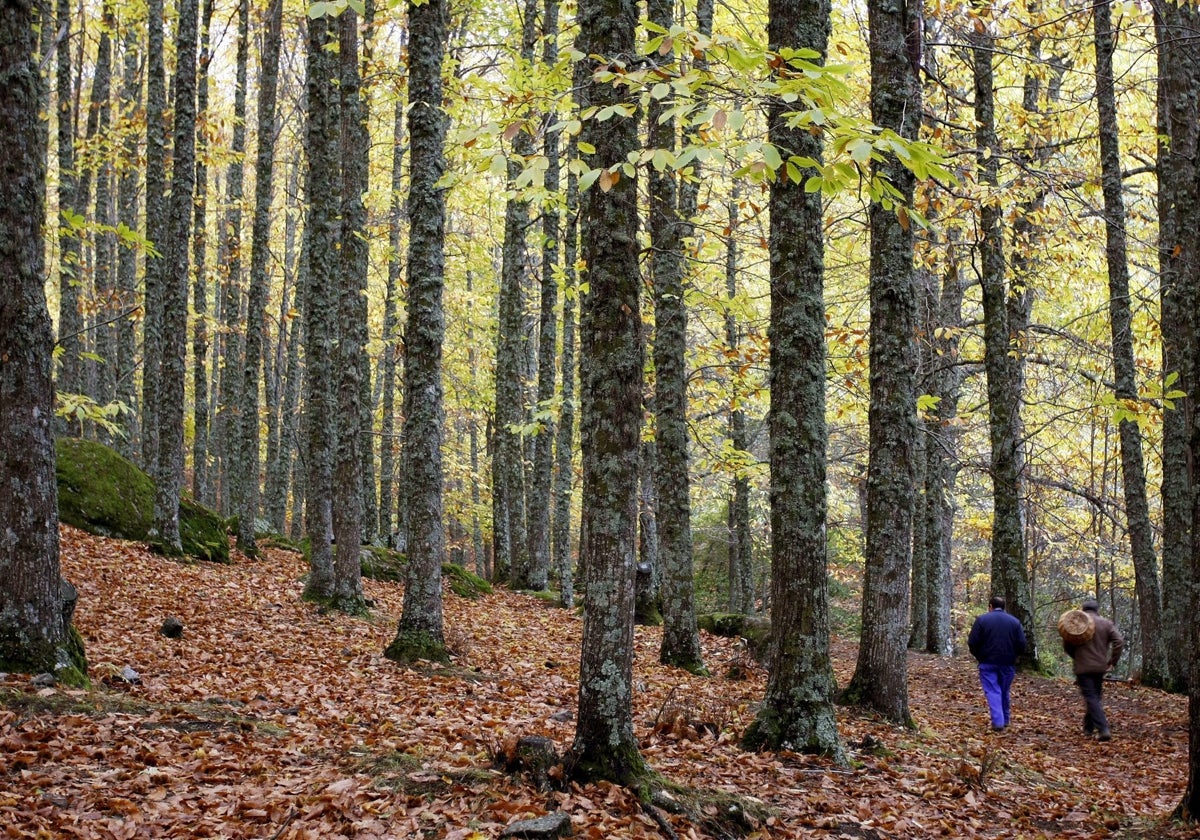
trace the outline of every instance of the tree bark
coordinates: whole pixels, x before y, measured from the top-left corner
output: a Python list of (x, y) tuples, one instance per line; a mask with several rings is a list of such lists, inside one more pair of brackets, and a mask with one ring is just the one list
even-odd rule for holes
[(419, 5), (409, 2), (410, 40), (409, 87), (410, 187), (408, 205), (409, 230), (405, 386), (407, 408), (404, 429), (405, 453), (405, 506), (408, 512), (408, 556), (402, 617), (395, 638), (384, 655), (401, 663), (416, 658), (447, 660), (443, 626), (441, 566), (444, 559), (442, 437), (444, 415), (441, 367), (445, 325), (443, 302), (445, 259), (445, 194), (437, 185), (445, 170), (444, 149), (448, 119), (442, 107), (442, 67), (446, 48), (449, 11), (445, 0), (427, 0)]
[[(637, 513), (637, 452), (642, 412), (642, 353), (637, 230), (638, 218), (636, 180), (620, 175), (607, 191), (593, 187), (582, 196), (581, 237), (588, 295), (582, 300), (581, 440), (583, 457), (583, 501), (587, 533), (580, 555), (585, 573), (585, 615), (580, 664), (578, 721), (567, 763), (575, 779), (603, 778), (628, 786), (647, 772), (632, 727), (633, 612)], [(579, 45), (588, 74), (583, 93), (589, 106), (626, 106), (631, 112), (603, 123), (585, 120), (579, 142), (596, 150), (582, 157), (590, 168), (618, 168), (639, 145), (632, 91), (592, 76), (593, 62), (634, 55), (638, 8), (631, 0), (582, 0), (578, 7)]]
[(196, 186), (192, 244), (194, 272), (193, 278), (192, 305), (194, 314), (192, 357), (193, 404), (192, 493), (196, 501), (211, 507), (214, 503), (209, 458), (209, 390), (208, 367), (209, 338), (208, 333), (207, 216), (208, 194), (207, 139), (208, 105), (209, 101), (210, 33), (214, 0), (204, 0), (201, 13), (197, 103), (197, 115), (201, 129), (197, 134)]
[(195, 177), (197, 0), (181, 0), (176, 47), (176, 71), (173, 84), (174, 94), (173, 170), (164, 263), (166, 268), (161, 284), (163, 340), (161, 346), (162, 358), (157, 410), (159, 449), (154, 517), (156, 546), (167, 555), (182, 555), (179, 527), (179, 507), (183, 478), (185, 373), (189, 251)]
[(381, 436), (380, 483), (380, 520), (385, 536), (390, 537), (396, 526), (396, 482), (394, 456), (399, 447), (395, 426), (395, 396), (397, 376), (397, 361), (402, 350), (402, 342), (397, 333), (396, 299), (403, 270), (400, 247), (403, 210), (402, 205), (404, 137), (404, 102), (398, 98), (394, 110), (394, 122), (389, 229), (389, 249), (387, 282), (384, 304), (383, 338), (384, 344), (383, 371), (383, 400)]
[[(826, 477), (824, 247), (821, 197), (781, 174), (770, 185), (769, 211), (770, 307), (770, 495), (772, 540), (770, 672), (763, 703), (743, 738), (744, 748), (788, 749), (842, 756), (832, 700), (835, 686), (829, 647), (826, 523), (827, 502)], [(824, 0), (770, 0), (768, 30), (770, 50), (811, 49), (824, 61), (830, 28), (830, 5)], [(783, 153), (822, 161), (822, 141), (806, 130), (789, 125), (786, 115), (793, 108), (776, 98), (769, 105), (768, 139)]]
[[(1002, 223), (1003, 207), (996, 201), (984, 201), (980, 209), (980, 275), (984, 316), (984, 333), (993, 492), (992, 563), (992, 591), (1005, 597), (1008, 610), (1022, 622), (1028, 642), (1020, 663), (1026, 668), (1037, 664), (1037, 630), (1034, 623), (1021, 512), (1021, 487), (1024, 467), (1021, 449), (1020, 379), (1007, 298)], [(975, 110), (977, 145), (981, 151), (977, 163), (979, 181), (991, 190), (997, 190), (1000, 148), (995, 126), (993, 70), (991, 60), (996, 45), (986, 30), (969, 35), (974, 59)]]
[(61, 681), (86, 685), (86, 668), (81, 643), (76, 635), (77, 657), (70, 652), (72, 635), (62, 610), (53, 429), (52, 330), (44, 292), (45, 155), (39, 112), (42, 84), (36, 54), (38, 45), (34, 25), (34, 3), (24, 0), (8, 0), (0, 14), (0, 114), (5, 131), (0, 132), (0, 221), (4, 231), (0, 244), (0, 348), (0, 484), (0, 522), (4, 522), (5, 536), (0, 541), (0, 669), (26, 673), (55, 672)]
[(365, 355), (366, 331), (366, 289), (368, 266), (368, 245), (366, 239), (366, 211), (361, 198), (367, 189), (369, 141), (360, 94), (358, 16), (351, 8), (339, 15), (340, 108), (342, 168), (340, 190), (341, 207), (340, 272), (338, 285), (338, 340), (336, 352), (338, 424), (334, 484), (333, 524), (337, 547), (334, 562), (334, 607), (347, 612), (365, 611), (361, 580), (360, 554), (364, 528), (362, 437), (371, 430), (362, 426), (362, 360)]
[[(57, 147), (59, 177), (58, 200), (60, 217), (58, 270), (59, 276), (58, 346), (63, 348), (56, 390), (66, 393), (83, 393), (83, 362), (82, 358), (84, 322), (81, 307), (80, 246), (79, 235), (67, 216), (77, 216), (84, 212), (78, 201), (78, 179), (75, 161), (75, 129), (71, 72), (70, 28), (71, 18), (70, 0), (58, 0), (56, 27), (64, 35), (56, 52), (56, 85), (58, 112)], [(79, 423), (67, 420), (63, 425), (63, 430), (75, 436), (81, 432)]]
[(337, 58), (325, 48), (333, 32), (329, 17), (324, 15), (308, 20), (308, 63), (306, 87), (308, 100), (306, 193), (308, 209), (304, 248), (307, 264), (305, 287), (304, 330), (305, 336), (304, 419), (306, 438), (305, 524), (311, 547), (311, 570), (304, 597), (323, 601), (334, 595), (334, 563), (332, 551), (332, 493), (334, 446), (333, 346), (336, 336), (334, 287), (338, 270), (337, 248), (339, 235), (338, 204), (338, 110), (334, 83)]
[(163, 336), (161, 287), (166, 269), (164, 257), (167, 231), (167, 213), (165, 164), (166, 146), (166, 91), (164, 61), (163, 0), (147, 0), (147, 41), (145, 205), (146, 238), (155, 250), (146, 252), (144, 270), (144, 307), (142, 353), (143, 366), (141, 412), (142, 466), (156, 479), (159, 446), (157, 413), (160, 401), (158, 395)]
[[(116, 283), (119, 303), (124, 314), (118, 323), (116, 337), (117, 398), (133, 412), (127, 420), (126, 435), (118, 439), (117, 448), (127, 458), (135, 460), (140, 436), (139, 425), (136, 421), (138, 410), (135, 381), (137, 363), (137, 347), (133, 314), (137, 309), (137, 251), (129, 246), (118, 250)], [(117, 193), (118, 221), (133, 231), (138, 230), (138, 200), (139, 186), (138, 137), (131, 130), (125, 136), (120, 164)], [(127, 26), (124, 38), (122, 92), (123, 116), (129, 120), (140, 108), (141, 90), (137, 37), (133, 26)]]
[[(914, 195), (914, 178), (895, 155), (872, 164), (873, 177), (883, 177), (900, 193), (894, 208), (874, 199), (869, 210), (871, 241), (870, 272), (870, 449), (867, 480), (867, 516), (861, 640), (855, 673), (844, 697), (874, 710), (896, 723), (910, 724), (907, 682), (907, 647), (916, 455), (916, 289), (914, 279), (912, 230), (906, 214)], [(922, 38), (920, 5), (873, 0), (868, 3), (871, 64), (871, 107), (873, 123), (911, 141), (917, 137), (921, 110), (917, 60), (911, 56), (908, 40)]]
[[(1106, 250), (1109, 284), (1109, 307), (1117, 400), (1136, 408), (1138, 400), (1126, 245), (1125, 214), (1113, 72), (1114, 41), (1110, 2), (1103, 0), (1093, 6), (1097, 68), (1096, 81), (1103, 192), (1105, 205)], [(1169, 687), (1170, 679), (1163, 643), (1161, 619), (1161, 594), (1147, 496), (1141, 432), (1137, 419), (1124, 418), (1118, 424), (1127, 523), (1134, 564), (1140, 628), (1143, 684), (1159, 688)]]
[(1191, 562), (1194, 551), (1192, 509), (1194, 455), (1188, 445), (1195, 409), (1193, 345), (1197, 327), (1193, 322), (1196, 290), (1192, 283), (1200, 257), (1194, 232), (1200, 227), (1200, 189), (1196, 156), (1200, 143), (1200, 57), (1190, 41), (1200, 20), (1195, 10), (1186, 5), (1160, 0), (1154, 5), (1158, 54), (1158, 176), (1159, 254), (1163, 384), (1164, 392), (1181, 391), (1187, 396), (1173, 401), (1163, 411), (1162, 494), (1163, 520), (1163, 628), (1173, 679), (1194, 691), (1195, 685), (1185, 651), (1194, 649), (1189, 632), (1193, 622)]

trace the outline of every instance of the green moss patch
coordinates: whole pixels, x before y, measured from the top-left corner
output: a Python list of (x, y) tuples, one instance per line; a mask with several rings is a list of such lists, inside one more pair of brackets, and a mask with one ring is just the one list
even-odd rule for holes
[[(134, 464), (112, 449), (93, 441), (71, 438), (56, 440), (57, 458), (56, 469), (59, 497), (59, 516), (61, 521), (97, 535), (130, 540), (146, 541), (152, 528), (155, 490), (152, 480)], [(189, 500), (182, 500), (180, 508), (180, 532), (183, 549), (186, 555), (213, 562), (230, 562), (226, 522), (212, 510)]]
[(477, 599), (483, 595), (493, 593), (493, 588), (489, 582), (471, 572), (464, 567), (444, 562), (442, 566), (442, 576), (448, 580), (452, 592), (461, 597), (472, 599)]

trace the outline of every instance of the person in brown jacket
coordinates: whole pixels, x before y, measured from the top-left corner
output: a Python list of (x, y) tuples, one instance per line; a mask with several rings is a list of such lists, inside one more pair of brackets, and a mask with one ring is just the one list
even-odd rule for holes
[(1117, 664), (1124, 647), (1123, 636), (1112, 621), (1100, 615), (1098, 601), (1088, 598), (1081, 605), (1081, 609), (1090, 614), (1094, 622), (1094, 632), (1090, 640), (1080, 645), (1064, 644), (1064, 651), (1073, 658), (1076, 682), (1085, 701), (1084, 733), (1090, 736), (1094, 733), (1099, 741), (1111, 741), (1110, 727), (1102, 705), (1102, 688), (1105, 674)]

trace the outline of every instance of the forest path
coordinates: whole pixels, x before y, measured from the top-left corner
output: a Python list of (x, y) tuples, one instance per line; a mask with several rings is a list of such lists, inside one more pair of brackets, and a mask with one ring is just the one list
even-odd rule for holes
[[(512, 821), (558, 809), (570, 813), (576, 837), (655, 838), (665, 836), (627, 791), (604, 785), (541, 793), (528, 779), (493, 772), (488, 759), (519, 735), (545, 735), (564, 751), (573, 735), (581, 619), (533, 598), (502, 591), (473, 602), (446, 593), (445, 615), (455, 667), (422, 671), (401, 669), (381, 656), (401, 611), (402, 591), (397, 585), (364, 581), (377, 612), (368, 620), (322, 613), (301, 601), (303, 562), (294, 554), (270, 549), (262, 561), (184, 566), (151, 554), (137, 544), (102, 539), (63, 527), (63, 570), (81, 591), (76, 621), (84, 635), (96, 690), (33, 689), (25, 676), (0, 679), (0, 824), (10, 837), (445, 838), (492, 838)], [(1076, 837), (1181, 838), (1198, 835), (1163, 820), (1180, 798), (1186, 777), (1186, 700), (1137, 686), (1113, 683), (1105, 694), (1115, 740), (1101, 745), (1077, 733), (1083, 705), (1070, 681), (1019, 676), (1013, 690), (1014, 722), (1006, 734), (992, 734), (971, 659), (910, 655), (912, 731), (886, 724), (848, 708), (837, 711), (852, 767), (809, 756), (743, 753), (735, 743), (762, 694), (766, 675), (759, 668), (740, 681), (723, 676), (744, 655), (733, 641), (703, 635), (706, 660), (715, 676), (705, 679), (657, 664), (659, 629), (637, 628), (634, 723), (648, 762), (675, 783), (762, 800), (763, 816), (752, 819), (751, 836), (766, 838)], [(834, 640), (834, 667), (843, 686), (855, 663), (856, 645)], [(671, 817), (679, 837), (720, 836), (713, 826)], [(158, 628), (172, 614), (185, 624), (182, 640), (164, 639)], [(141, 673), (141, 684), (129, 685), (118, 676), (126, 665)]]

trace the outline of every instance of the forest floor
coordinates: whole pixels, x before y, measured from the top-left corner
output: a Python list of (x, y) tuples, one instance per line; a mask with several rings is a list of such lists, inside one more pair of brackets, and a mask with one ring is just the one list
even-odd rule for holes
[[(529, 776), (498, 773), (491, 762), (521, 735), (546, 735), (563, 752), (573, 737), (581, 618), (527, 595), (501, 591), (472, 602), (445, 591), (446, 638), (456, 654), (454, 666), (410, 671), (382, 657), (402, 609), (400, 586), (364, 581), (376, 612), (368, 619), (326, 614), (301, 600), (303, 560), (276, 549), (254, 563), (235, 553), (234, 565), (182, 565), (148, 553), (139, 544), (100, 539), (64, 526), (61, 563), (81, 594), (75, 620), (86, 641), (94, 690), (36, 687), (18, 674), (0, 678), (0, 828), (8, 837), (443, 838), (492, 838), (516, 820), (564, 810), (578, 838), (726, 837), (718, 819), (671, 817), (665, 829), (625, 790), (602, 784), (542, 792)], [(723, 794), (751, 803), (744, 836), (763, 838), (1182, 838), (1200, 835), (1168, 819), (1186, 781), (1186, 699), (1127, 684), (1111, 684), (1105, 695), (1115, 740), (1101, 745), (1079, 733), (1083, 704), (1068, 680), (1019, 676), (1013, 690), (1014, 721), (1006, 733), (993, 735), (970, 657), (910, 656), (910, 701), (916, 729), (893, 727), (850, 708), (837, 711), (851, 766), (797, 754), (745, 754), (736, 744), (764, 690), (761, 668), (738, 680), (724, 675), (744, 658), (734, 642), (702, 634), (710, 679), (657, 664), (659, 629), (637, 628), (634, 720), (644, 757), (674, 783), (708, 792), (708, 816), (719, 818)], [(844, 686), (854, 666), (856, 645), (834, 639), (837, 678)], [(170, 640), (158, 632), (168, 615), (184, 622), (183, 638)], [(140, 684), (128, 684), (119, 675), (128, 666), (140, 673)]]

